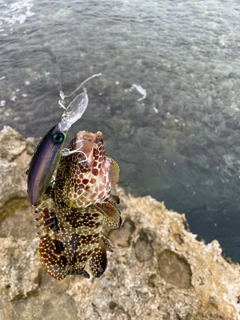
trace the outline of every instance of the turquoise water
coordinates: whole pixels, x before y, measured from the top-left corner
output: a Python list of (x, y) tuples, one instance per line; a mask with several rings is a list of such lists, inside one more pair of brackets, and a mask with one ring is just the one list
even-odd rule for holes
[(0, 129), (5, 125), (9, 125), (21, 132), (24, 137), (32, 136), (37, 137), (43, 136), (60, 118), (62, 112), (58, 105), (58, 93), (61, 88), (67, 95), (89, 76), (101, 72), (103, 76), (91, 80), (86, 86), (90, 101), (88, 109), (81, 121), (75, 124), (68, 136), (73, 136), (78, 130), (103, 131), (107, 153), (119, 163), (121, 170), (120, 184), (126, 191), (136, 196), (150, 195), (165, 203), (168, 208), (186, 213), (192, 231), (207, 241), (217, 238), (233, 260), (240, 261), (239, 247), (240, 243), (239, 195), (240, 163), (239, 129), (240, 125), (240, 61), (239, 50), (240, 44), (239, 1), (160, 1), (156, 0), (144, 1), (135, 0), (127, 1), (57, 1), (18, 0), (6, 2), (0, 1)]

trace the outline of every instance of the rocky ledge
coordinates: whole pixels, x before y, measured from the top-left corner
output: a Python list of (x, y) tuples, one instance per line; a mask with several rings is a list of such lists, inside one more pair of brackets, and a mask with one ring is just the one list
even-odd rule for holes
[(37, 254), (38, 239), (34, 225), (34, 213), (28, 201), (26, 189), (26, 171), (36, 143), (33, 139), (24, 140), (19, 133), (7, 126), (0, 133), (1, 152), (0, 157), (0, 273), (0, 319), (56, 319), (60, 320), (75, 319), (155, 319), (192, 319), (231, 320), (240, 319), (240, 266), (224, 259), (219, 243), (215, 240), (208, 244), (196, 240), (196, 236), (190, 232), (185, 216), (166, 209), (163, 203), (158, 202), (149, 196), (141, 198), (133, 198), (118, 187), (116, 191), (121, 199), (121, 209), (124, 222), (121, 230), (109, 230), (108, 234), (115, 248), (114, 252), (110, 254), (108, 267), (102, 278), (87, 280), (78, 276), (69, 276), (62, 281), (53, 280), (42, 268)]

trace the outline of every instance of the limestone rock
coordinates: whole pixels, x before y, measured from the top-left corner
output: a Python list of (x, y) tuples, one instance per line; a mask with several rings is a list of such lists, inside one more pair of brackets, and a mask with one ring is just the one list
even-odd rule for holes
[(22, 136), (19, 133), (8, 126), (4, 126), (4, 127), (0, 133), (0, 142), (1, 148), (0, 159), (11, 161), (22, 153), (26, 148), (26, 142)]
[[(0, 160), (0, 168), (8, 168), (8, 171), (1, 170), (0, 243), (0, 320), (31, 319), (64, 319), (87, 319), (137, 319), (210, 320), (240, 320), (240, 266), (224, 260), (221, 248), (216, 240), (208, 244), (196, 240), (196, 236), (190, 232), (185, 216), (166, 209), (164, 205), (150, 197), (136, 198), (125, 194), (121, 188), (115, 189), (121, 199), (121, 206), (123, 225), (120, 230), (105, 230), (115, 248), (113, 253), (108, 254), (108, 267), (102, 278), (87, 280), (79, 276), (68, 276), (62, 282), (52, 278), (42, 269), (37, 252), (38, 241), (35, 235), (34, 221), (35, 215), (27, 199), (25, 170), (30, 160), (25, 141), (15, 132), (11, 128), (2, 130), (0, 138), (3, 144), (10, 133), (23, 144), (18, 152), (10, 148)], [(35, 141), (28, 140), (31, 151)], [(6, 176), (12, 181), (12, 188), (9, 188), (9, 182)], [(18, 168), (14, 172), (13, 167)]]
[(40, 264), (37, 255), (37, 247), (38, 239), (36, 238), (30, 241), (25, 238), (14, 239), (12, 236), (5, 238), (1, 238), (0, 247), (1, 256), (0, 263), (0, 275), (1, 279), (0, 286), (0, 294), (3, 296), (8, 296), (10, 301), (18, 299), (26, 298), (28, 295), (33, 293), (38, 287)]
[(30, 160), (30, 156), (26, 152), (26, 142), (20, 134), (11, 128), (6, 125), (1, 132), (0, 130), (0, 143), (1, 147), (0, 158), (0, 208), (11, 199), (22, 197), (26, 196), (26, 171)]
[[(122, 211), (125, 219), (122, 229), (110, 233), (111, 242), (118, 244), (115, 251), (109, 258), (109, 265), (107, 274), (99, 281), (83, 283), (75, 277), (68, 292), (82, 307), (79, 311), (79, 319), (97, 318), (108, 319), (238, 319), (239, 306), (237, 302), (240, 293), (239, 266), (230, 264), (222, 258), (218, 242), (214, 241), (207, 245), (196, 240), (196, 236), (189, 232), (185, 216), (166, 209), (163, 203), (158, 202), (150, 197), (136, 198), (125, 196), (123, 191), (119, 189), (119, 194), (128, 208)], [(87, 299), (83, 301), (82, 296), (91, 297), (91, 305)]]

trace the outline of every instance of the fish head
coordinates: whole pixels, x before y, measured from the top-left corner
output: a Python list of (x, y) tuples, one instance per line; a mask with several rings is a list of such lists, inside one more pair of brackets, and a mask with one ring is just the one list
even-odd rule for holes
[(105, 155), (105, 151), (102, 133), (99, 131), (95, 133), (84, 131), (80, 131), (72, 140), (67, 147), (67, 152), (65, 149), (65, 154), (61, 159), (56, 178), (56, 201), (63, 201), (70, 207), (86, 207), (93, 204), (102, 203), (109, 198), (112, 186), (118, 182), (119, 176), (119, 168), (115, 161)]

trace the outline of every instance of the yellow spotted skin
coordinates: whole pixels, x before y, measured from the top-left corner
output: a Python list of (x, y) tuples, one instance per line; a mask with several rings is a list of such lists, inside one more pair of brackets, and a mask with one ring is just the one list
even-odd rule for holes
[(69, 154), (61, 157), (55, 180), (35, 207), (35, 211), (38, 215), (38, 222), (40, 238), (39, 250), (40, 261), (50, 275), (56, 279), (60, 280), (64, 279), (67, 275), (82, 275), (87, 278), (91, 277), (85, 269), (87, 262), (93, 276), (99, 278), (104, 272), (107, 266), (107, 250), (112, 251), (111, 245), (108, 239), (102, 232), (103, 223), (118, 228), (121, 226), (121, 215), (117, 207), (119, 200), (117, 196), (111, 195), (111, 187), (116, 184), (119, 178), (119, 169), (117, 164), (110, 158), (105, 156), (102, 133), (98, 132), (94, 134), (86, 131), (80, 131), (68, 146)]

